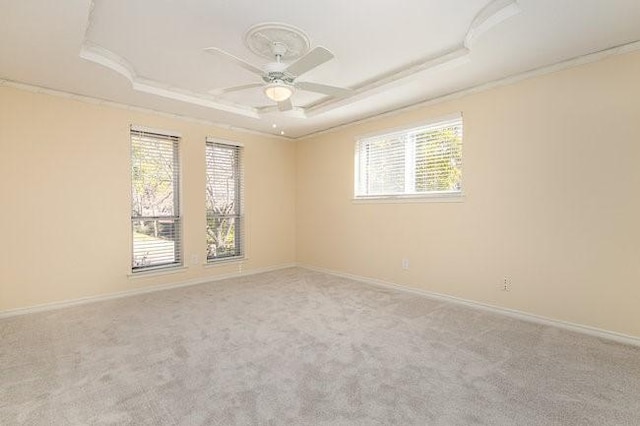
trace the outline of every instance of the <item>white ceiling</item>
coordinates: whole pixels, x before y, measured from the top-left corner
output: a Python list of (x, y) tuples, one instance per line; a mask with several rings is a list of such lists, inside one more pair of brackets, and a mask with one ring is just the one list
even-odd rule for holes
[[(406, 0), (393, 2), (386, 0), (349, 1), (339, 0), (296, 1), (286, 0), (64, 0), (0, 0), (0, 79), (14, 81), (140, 107), (207, 120), (234, 127), (274, 134), (284, 130), (286, 136), (299, 137), (562, 61), (640, 40), (640, 0)], [(269, 61), (250, 52), (243, 42), (244, 33), (252, 26), (264, 22), (280, 22), (298, 27), (308, 35), (312, 47), (322, 46), (332, 51), (336, 58), (305, 74), (303, 80), (354, 89), (352, 97), (333, 99), (309, 92), (297, 91), (292, 98), (296, 111), (262, 113), (259, 108), (271, 104), (259, 88), (217, 96), (207, 93), (213, 89), (258, 82), (260, 77), (201, 49), (212, 46), (221, 48), (259, 67)]]

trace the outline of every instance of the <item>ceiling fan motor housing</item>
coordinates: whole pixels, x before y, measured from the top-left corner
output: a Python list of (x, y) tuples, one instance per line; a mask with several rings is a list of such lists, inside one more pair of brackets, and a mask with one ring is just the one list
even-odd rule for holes
[(292, 85), (295, 77), (285, 71), (287, 64), (279, 62), (273, 62), (265, 65), (264, 67), (265, 75), (262, 77), (265, 82), (268, 83), (280, 82)]

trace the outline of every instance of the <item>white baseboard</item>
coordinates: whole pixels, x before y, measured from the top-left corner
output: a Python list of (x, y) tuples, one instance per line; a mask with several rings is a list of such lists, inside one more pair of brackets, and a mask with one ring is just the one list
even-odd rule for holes
[(264, 273), (288, 268), (297, 267), (350, 279), (370, 285), (387, 288), (419, 295), (432, 299), (450, 302), (530, 322), (564, 329), (588, 335), (621, 343), (640, 347), (640, 338), (594, 327), (545, 317), (521, 311), (483, 303), (444, 294), (404, 286), (382, 280), (327, 269), (305, 264), (288, 263), (273, 266), (213, 276), (198, 278), (164, 285), (152, 286), (120, 292), (31, 306), (22, 308), (0, 311), (0, 319), (15, 316), (60, 309), (75, 306), (137, 295), (219, 281), (221, 280)]
[(631, 336), (607, 330), (566, 321), (549, 318), (517, 310), (492, 305), (425, 290), (408, 287), (377, 279), (336, 271), (314, 266), (298, 263), (298, 267), (327, 274), (350, 279), (367, 284), (401, 291), (419, 295), (435, 300), (446, 301), (498, 314), (525, 321), (559, 328), (625, 344), (640, 347), (640, 337)]
[(160, 291), (208, 283), (226, 279), (247, 276), (289, 268), (296, 267), (296, 263), (288, 263), (267, 267), (248, 270), (244, 271), (204, 277), (162, 285), (152, 286), (102, 295), (86, 297), (31, 306), (22, 308), (0, 311), (0, 319), (15, 316), (60, 309), (68, 307), (98, 302)]

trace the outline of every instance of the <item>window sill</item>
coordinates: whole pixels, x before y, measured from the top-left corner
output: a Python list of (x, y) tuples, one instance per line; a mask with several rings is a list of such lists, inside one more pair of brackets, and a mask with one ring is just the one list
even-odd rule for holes
[(352, 202), (355, 204), (384, 203), (459, 203), (464, 202), (465, 198), (464, 193), (450, 193), (448, 194), (434, 194), (412, 195), (375, 196), (361, 197), (352, 198)]
[(178, 273), (184, 272), (189, 268), (186, 266), (178, 266), (174, 267), (153, 269), (145, 271), (135, 272), (131, 272), (127, 275), (129, 279), (145, 278), (150, 277), (159, 276)]
[(205, 268), (212, 268), (212, 267), (225, 265), (243, 263), (245, 262), (249, 259), (245, 257), (236, 257), (234, 258), (215, 260), (209, 261), (203, 264), (204, 269)]

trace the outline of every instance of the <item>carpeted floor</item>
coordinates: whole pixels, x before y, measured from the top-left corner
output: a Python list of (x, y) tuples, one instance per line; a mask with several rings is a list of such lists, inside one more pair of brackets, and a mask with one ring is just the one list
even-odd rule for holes
[(640, 425), (640, 349), (391, 290), (300, 269), (287, 270), (0, 320), (0, 425), (27, 424), (244, 425), (281, 424), (310, 425), (475, 425)]

